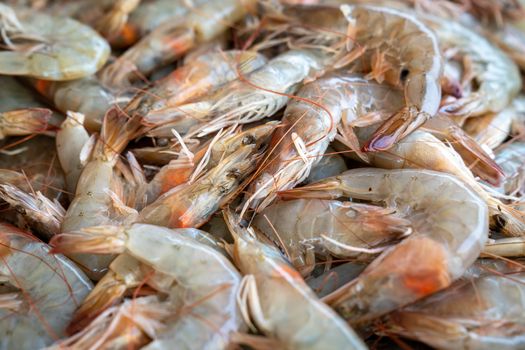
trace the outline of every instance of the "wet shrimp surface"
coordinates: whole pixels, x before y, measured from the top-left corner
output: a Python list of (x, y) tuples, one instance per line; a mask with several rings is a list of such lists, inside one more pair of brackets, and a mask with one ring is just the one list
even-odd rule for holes
[(0, 0), (0, 350), (71, 349), (227, 349), (356, 349), (525, 350), (525, 98), (522, 77), (525, 72), (525, 0), (272, 0)]

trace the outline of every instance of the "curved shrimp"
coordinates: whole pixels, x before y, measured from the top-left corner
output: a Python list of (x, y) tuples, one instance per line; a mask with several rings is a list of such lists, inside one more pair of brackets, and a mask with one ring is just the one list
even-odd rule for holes
[(411, 232), (411, 222), (395, 214), (393, 209), (358, 203), (342, 202), (335, 200), (304, 199), (279, 202), (266, 208), (257, 215), (252, 222), (252, 226), (263, 233), (285, 251), (289, 259), (296, 269), (303, 275), (308, 275), (315, 266), (315, 256), (321, 256), (330, 254), (338, 257), (355, 258), (365, 254), (377, 254), (387, 248), (390, 243), (404, 237)]
[(171, 230), (164, 227), (142, 224), (134, 224), (129, 227), (118, 227), (104, 226), (86, 229), (80, 232), (58, 235), (53, 241), (57, 250), (75, 250), (79, 252), (101, 254), (112, 254), (126, 252), (138, 260), (173, 280), (164, 292), (169, 294), (169, 306), (171, 312), (178, 312), (177, 318), (164, 329), (145, 349), (159, 349), (169, 347), (176, 341), (178, 347), (186, 349), (200, 348), (223, 349), (228, 345), (231, 333), (244, 330), (244, 324), (237, 306), (236, 299), (241, 280), (240, 274), (228, 259), (220, 252), (191, 238), (178, 234), (178, 230)]
[[(86, 326), (96, 317), (109, 307), (118, 303), (124, 296), (126, 292), (145, 283), (150, 285), (154, 288), (164, 277), (148, 265), (141, 262), (127, 253), (121, 253), (111, 263), (106, 274), (95, 286), (76, 311), (68, 328), (68, 332), (72, 333), (80, 330)], [(218, 251), (222, 252), (222, 249), (215, 238), (203, 231), (195, 229), (178, 229), (177, 234), (193, 239)]]
[[(321, 73), (325, 66), (326, 61), (324, 56), (312, 50), (290, 50), (275, 57), (266, 64), (241, 79), (240, 78), (222, 86), (219, 90), (211, 95), (191, 103), (180, 105), (170, 115), (163, 119), (162, 124), (166, 127), (174, 128), (181, 134), (196, 134), (200, 137), (232, 125), (250, 123), (270, 116), (286, 105), (289, 99), (288, 95), (294, 93), (305, 79)], [(151, 121), (147, 117), (145, 121)]]
[(90, 138), (88, 133), (83, 126), (84, 122), (84, 115), (80, 113), (68, 112), (66, 120), (61, 124), (61, 128), (57, 133), (55, 138), (56, 142), (57, 154), (65, 176), (68, 193), (71, 201), (75, 194), (78, 181), (83, 168), (81, 157), (82, 150)]
[[(78, 180), (75, 196), (67, 211), (61, 226), (62, 232), (68, 232), (91, 226), (111, 223), (117, 220), (119, 212), (113, 205), (111, 192), (119, 193), (119, 182), (114, 172), (114, 168), (120, 153), (126, 146), (129, 141), (141, 133), (142, 127), (139, 119), (135, 118), (130, 119), (116, 110), (110, 110), (106, 115), (100, 136), (92, 152), (90, 159), (85, 165)], [(101, 273), (106, 269), (113, 257), (109, 256), (75, 255), (68, 255), (84, 267), (91, 278), (96, 279), (101, 277)]]
[(467, 95), (440, 107), (442, 112), (461, 117), (482, 115), (488, 112), (498, 112), (505, 108), (518, 93), (521, 87), (521, 80), (518, 68), (501, 50), (489, 43), (485, 38), (466, 27), (454, 21), (427, 16), (423, 19), (426, 24), (435, 31), (443, 50), (448, 49), (457, 50), (458, 54), (468, 59), (470, 71), (479, 88)]
[(70, 80), (84, 77), (94, 74), (106, 61), (109, 56), (110, 50), (108, 43), (89, 27), (69, 18), (51, 16), (32, 9), (24, 8), (18, 8), (14, 9), (1, 3), (0, 10), (1, 18), (0, 27), (4, 33), (4, 42), (9, 51), (0, 51), (0, 73), (6, 75), (21, 75), (50, 80)]
[(315, 349), (337, 348), (352, 349), (366, 349), (365, 345), (355, 332), (326, 305), (319, 300), (297, 272), (288, 264), (274, 246), (258, 241), (251, 230), (239, 226), (239, 218), (228, 211), (224, 211), (225, 220), (235, 240), (233, 257), (236, 265), (245, 275), (242, 289), (240, 295), (244, 310), (244, 317), (249, 317), (254, 320), (258, 328), (265, 334), (275, 338), (286, 348)]
[[(349, 29), (354, 42), (354, 46), (358, 51), (362, 45), (366, 50), (363, 55), (357, 62), (360, 70), (371, 71), (370, 76), (379, 81), (385, 81), (404, 90), (405, 106), (381, 125), (363, 148), (368, 151), (384, 150), (390, 148), (393, 144), (409, 134), (437, 113), (441, 97), (440, 79), (442, 74), (443, 67), (437, 39), (430, 29), (414, 17), (393, 9), (369, 6), (358, 6), (342, 5), (341, 9), (349, 22)], [(380, 62), (374, 66), (373, 62)]]
[(43, 108), (24, 108), (26, 109), (21, 109), (3, 112), (0, 112), (0, 141), (6, 137), (13, 136), (32, 135), (32, 134), (44, 132), (48, 126), (48, 122), (51, 116), (52, 112), (51, 110)]
[(299, 90), (293, 100), (289, 102), (285, 110), (281, 127), (277, 129), (272, 138), (267, 155), (267, 159), (261, 166), (262, 170), (257, 173), (257, 177), (252, 182), (245, 197), (247, 205), (254, 209), (261, 210), (273, 201), (277, 191), (288, 189), (293, 187), (307, 178), (312, 167), (321, 160), (322, 155), (337, 133), (337, 126), (342, 117), (358, 101), (354, 97), (354, 86), (359, 84), (353, 76), (338, 74), (334, 74), (316, 80), (306, 85)]
[(31, 235), (5, 223), (0, 223), (0, 255), (2, 262), (0, 266), (0, 278), (3, 283), (2, 292), (3, 296), (9, 290), (18, 296), (14, 302), (18, 301), (14, 311), (7, 308), (0, 308), (0, 331), (2, 335), (0, 342), (0, 349), (40, 349), (50, 344), (65, 334), (65, 329), (71, 318), (75, 309), (92, 288), (91, 282), (76, 265), (63, 256), (51, 254), (49, 246), (39, 241)]
[(455, 280), (461, 277), (466, 270), (478, 257), (488, 237), (488, 212), (486, 203), (461, 181), (450, 175), (433, 171), (404, 169), (396, 170), (387, 170), (372, 168), (349, 170), (342, 174), (304, 187), (282, 192), (281, 195), (286, 198), (309, 197), (314, 198), (337, 198), (342, 196), (379, 203), (383, 203), (398, 210), (411, 220), (414, 233), (400, 243), (384, 252), (355, 280), (326, 297), (326, 302), (351, 323), (366, 322), (433, 293), (448, 286)]
[(441, 349), (522, 349), (525, 345), (525, 274), (523, 270), (510, 272), (505, 268), (490, 266), (495, 264), (486, 263), (481, 267), (489, 268), (497, 273), (489, 273), (485, 272), (478, 276), (473, 277), (466, 277), (444, 290), (426, 299), (390, 314), (382, 328), (389, 334), (397, 334), (421, 341), (433, 347)]
[(95, 76), (85, 78), (76, 80), (59, 82), (43, 80), (30, 80), (30, 83), (35, 87), (38, 92), (46, 98), (59, 110), (65, 113), (72, 111), (81, 113), (85, 116), (84, 125), (87, 129), (93, 132), (100, 131), (104, 115), (112, 106), (130, 101), (126, 96), (117, 97), (108, 89), (101, 85), (101, 84)]
[(231, 50), (226, 52), (214, 51), (197, 56), (194, 60), (190, 61), (164, 78), (156, 82), (154, 86), (137, 94), (124, 109), (131, 114), (135, 113), (145, 116), (155, 117), (160, 119), (180, 104), (213, 92), (219, 86), (237, 78), (239, 73), (246, 74), (261, 67), (266, 63), (266, 59), (261, 55), (254, 52), (246, 51)]
[(104, 68), (100, 76), (105, 85), (118, 87), (124, 85), (137, 76), (137, 72), (144, 77), (160, 66), (170, 63), (199, 44), (212, 40), (226, 30), (235, 22), (243, 18), (256, 3), (255, 0), (242, 1), (238, 0), (222, 1), (210, 1), (195, 9), (182, 22), (176, 21), (170, 21), (160, 26), (144, 37), (136, 44), (119, 57), (115, 62)]

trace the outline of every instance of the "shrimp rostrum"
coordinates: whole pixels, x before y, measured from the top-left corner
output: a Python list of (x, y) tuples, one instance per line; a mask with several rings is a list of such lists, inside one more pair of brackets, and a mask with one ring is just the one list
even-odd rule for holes
[(383, 203), (396, 209), (412, 221), (413, 233), (399, 244), (385, 251), (356, 279), (328, 296), (326, 301), (344, 317), (352, 323), (366, 322), (446, 287), (461, 276), (479, 255), (488, 237), (488, 208), (484, 201), (464, 183), (451, 175), (425, 170), (413, 170), (409, 169), (389, 170), (370, 168), (362, 168), (348, 171), (340, 175), (304, 187), (286, 191), (280, 194), (285, 197), (337, 198), (343, 196), (378, 203)]

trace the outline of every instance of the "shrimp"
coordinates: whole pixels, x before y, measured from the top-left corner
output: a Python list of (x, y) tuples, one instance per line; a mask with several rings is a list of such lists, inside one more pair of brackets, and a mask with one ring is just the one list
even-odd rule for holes
[(168, 306), (173, 313), (177, 311), (176, 317), (145, 349), (169, 348), (175, 341), (180, 348), (223, 349), (228, 345), (231, 333), (242, 331), (245, 327), (236, 303), (236, 298), (241, 282), (240, 274), (228, 259), (220, 252), (191, 238), (178, 234), (178, 230), (171, 230), (164, 227), (142, 224), (134, 224), (129, 227), (106, 226), (84, 229), (83, 231), (59, 235), (54, 239), (55, 249), (68, 251), (73, 250), (86, 253), (105, 254), (126, 253), (164, 275), (172, 278), (174, 282), (163, 291), (168, 293), (170, 302)]
[(506, 238), (493, 239), (489, 240), (482, 252), (482, 256), (487, 256), (491, 257), (495, 256), (502, 257), (525, 257), (525, 237), (510, 237)]
[(257, 150), (265, 144), (277, 125), (277, 122), (268, 122), (268, 123), (242, 131), (229, 136), (223, 136), (219, 140), (214, 140), (197, 151), (192, 161), (187, 164), (181, 165), (178, 159), (162, 167), (147, 186), (147, 201), (150, 203), (157, 199), (160, 195), (165, 193), (175, 187), (185, 183), (199, 171), (205, 171), (219, 165), (223, 159), (235, 153), (238, 149), (254, 143)]
[[(141, 133), (142, 127), (138, 118), (127, 119), (126, 116), (115, 110), (111, 110), (106, 114), (102, 131), (89, 160), (85, 165), (80, 175), (77, 185), (75, 196), (67, 211), (61, 226), (61, 232), (68, 232), (91, 226), (113, 223), (115, 219), (119, 222), (118, 216), (119, 212), (118, 208), (114, 208), (111, 192), (119, 193), (119, 180), (114, 173), (114, 168), (120, 152), (124, 149), (129, 141)], [(69, 254), (72, 258), (85, 268), (89, 276), (94, 279), (99, 279), (113, 257), (112, 256), (73, 255)]]
[(18, 8), (14, 9), (1, 3), (0, 10), (1, 17), (0, 26), (4, 34), (4, 44), (11, 51), (0, 51), (0, 74), (9, 75), (20, 75), (49, 80), (70, 80), (84, 77), (94, 74), (106, 61), (109, 56), (110, 50), (108, 43), (89, 27), (69, 18), (51, 16), (32, 9), (24, 8)]
[(100, 76), (105, 85), (118, 87), (124, 85), (137, 76), (137, 72), (143, 76), (148, 75), (160, 66), (168, 64), (198, 45), (210, 41), (228, 29), (233, 23), (243, 18), (257, 2), (253, 0), (227, 0), (225, 1), (210, 1), (195, 9), (182, 22), (176, 21), (169, 21), (158, 27), (119, 57), (116, 61), (103, 69)]
[(139, 212), (138, 222), (146, 223), (171, 227), (198, 227), (206, 222), (217, 209), (232, 199), (240, 184), (255, 168), (261, 152), (259, 144), (264, 147), (264, 142), (251, 139), (240, 147), (211, 169), (204, 175), (191, 183), (186, 183), (169, 190)]
[(278, 202), (268, 207), (255, 217), (252, 224), (254, 228), (262, 232), (284, 250), (294, 267), (303, 275), (308, 275), (315, 266), (315, 255), (321, 256), (330, 254), (338, 257), (355, 258), (367, 253), (371, 254), (378, 253), (387, 248), (386, 244), (403, 237), (411, 232), (410, 221), (396, 215), (394, 210), (371, 205), (333, 200), (304, 199), (290, 201)]
[(448, 103), (440, 109), (444, 113), (461, 117), (482, 115), (489, 112), (498, 112), (504, 109), (514, 98), (518, 93), (521, 87), (521, 80), (518, 68), (501, 50), (494, 46), (481, 36), (468, 28), (456, 22), (435, 17), (425, 17), (424, 22), (435, 31), (443, 50), (451, 48), (457, 51), (459, 55), (468, 58), (471, 73), (478, 88), (468, 95)]
[(266, 59), (261, 55), (254, 52), (232, 50), (224, 52), (213, 51), (198, 56), (156, 83), (153, 87), (139, 93), (135, 96), (125, 108), (128, 113), (136, 113), (144, 116), (149, 115), (162, 116), (169, 112), (171, 108), (175, 108), (179, 105), (191, 99), (195, 99), (212, 92), (221, 85), (237, 78), (238, 73), (245, 74), (259, 68), (266, 63)]
[(17, 295), (18, 304), (14, 311), (7, 308), (0, 308), (0, 331), (2, 335), (0, 342), (0, 349), (41, 349), (64, 335), (66, 327), (75, 309), (92, 288), (92, 284), (79, 268), (66, 258), (60, 255), (54, 255), (50, 253), (50, 247), (29, 234), (5, 223), (0, 223), (0, 236), (1, 250), (0, 278), (4, 284), (2, 288), (2, 294), (11, 291)]
[(60, 226), (64, 216), (65, 210), (58, 201), (51, 201), (39, 191), (34, 194), (27, 193), (17, 187), (7, 184), (0, 184), (0, 198), (7, 202), (7, 203), (23, 216), (31, 228), (41, 234), (44, 238), (48, 240), (54, 235), (60, 233)]
[[(127, 253), (122, 253), (115, 258), (111, 263), (108, 271), (86, 298), (82, 304), (76, 311), (74, 316), (68, 328), (70, 333), (80, 330), (88, 324), (103, 311), (123, 298), (125, 292), (137, 287), (145, 282), (155, 288), (156, 283), (165, 277)], [(195, 229), (178, 229), (178, 234), (192, 239), (225, 254), (215, 238), (203, 231)]]
[(99, 131), (102, 125), (103, 118), (105, 114), (112, 106), (129, 102), (129, 98), (122, 96), (118, 97), (110, 90), (102, 86), (96, 77), (93, 76), (85, 78), (71, 81), (60, 82), (41, 80), (31, 80), (30, 83), (35, 87), (38, 92), (46, 98), (59, 110), (65, 113), (72, 111), (81, 113), (85, 116), (84, 125), (91, 132)]
[(61, 128), (57, 133), (56, 138), (56, 142), (57, 154), (61, 165), (65, 175), (67, 188), (70, 200), (73, 200), (76, 189), (77, 183), (83, 168), (81, 157), (81, 151), (90, 138), (88, 133), (83, 126), (84, 122), (84, 115), (80, 113), (68, 112), (67, 119), (62, 123)]
[[(361, 44), (365, 47), (366, 51), (358, 63), (364, 66), (364, 70), (372, 71), (370, 75), (380, 82), (385, 81), (403, 89), (405, 102), (405, 106), (381, 125), (364, 147), (366, 151), (383, 150), (390, 148), (393, 144), (409, 134), (435, 115), (438, 110), (441, 96), (440, 82), (443, 66), (437, 40), (433, 33), (422, 23), (414, 17), (393, 9), (369, 6), (358, 6), (342, 5), (341, 9), (349, 23), (349, 31), (353, 34), (354, 46), (358, 51)], [(380, 62), (379, 67), (366, 67), (375, 61)]]
[(444, 290), (428, 298), (391, 314), (387, 317), (386, 324), (382, 328), (389, 334), (397, 334), (421, 341), (435, 348), (445, 349), (522, 349), (525, 345), (525, 274), (523, 270), (515, 272), (507, 272), (508, 268), (503, 269), (490, 266), (495, 264), (485, 263), (481, 268), (489, 268), (497, 273), (486, 273), (487, 269), (481, 275), (473, 277), (466, 277)]
[(109, 11), (100, 18), (98, 20), (94, 27), (100, 34), (109, 40), (118, 36), (125, 26), (131, 12), (136, 9), (139, 4), (141, 0), (118, 0), (114, 1)]
[(228, 211), (224, 211), (225, 219), (235, 240), (234, 252), (233, 256), (236, 265), (245, 276), (240, 295), (244, 316), (249, 317), (255, 321), (257, 328), (267, 335), (277, 339), (281, 343), (283, 348), (298, 349), (366, 349), (365, 345), (352, 329), (327, 306), (318, 299), (302, 278), (284, 259), (275, 247), (257, 240), (252, 230), (241, 227), (238, 222), (239, 218)]
[(10, 136), (14, 136), (31, 135), (36, 133), (40, 133), (46, 130), (48, 123), (48, 121), (52, 113), (49, 109), (41, 108), (24, 108), (26, 109), (21, 109), (3, 112), (0, 112), (0, 140)]
[(314, 77), (323, 71), (327, 57), (312, 50), (290, 50), (275, 57), (262, 67), (249, 74), (245, 78), (232, 81), (213, 94), (195, 102), (178, 106), (177, 113), (173, 113), (164, 123), (174, 128), (181, 134), (194, 134), (201, 137), (226, 127), (233, 125), (251, 123), (272, 115), (285, 106), (289, 99), (289, 95), (294, 93), (305, 79)]
[(355, 280), (326, 297), (325, 301), (352, 324), (367, 322), (398, 308), (420, 299), (448, 286), (455, 280), (461, 277), (466, 270), (478, 257), (488, 237), (488, 211), (486, 203), (464, 183), (451, 175), (427, 170), (414, 170), (410, 169), (388, 170), (372, 168), (363, 168), (348, 171), (342, 174), (304, 187), (281, 192), (281, 196), (285, 198), (309, 197), (314, 198), (337, 198), (342, 196), (379, 203), (384, 203), (406, 215), (412, 222), (413, 234), (395, 246), (385, 251)]
[(297, 93), (297, 97), (288, 103), (282, 121), (282, 127), (277, 129), (273, 136), (267, 156), (268, 160), (262, 164), (262, 170), (257, 173), (257, 178), (251, 183), (246, 196), (246, 204), (255, 209), (261, 210), (273, 201), (277, 191), (292, 188), (307, 178), (313, 165), (319, 162), (328, 145), (335, 138), (337, 131), (337, 126), (342, 117), (357, 101), (352, 99), (353, 87), (356, 83), (352, 76), (335, 74), (317, 80), (302, 87)]

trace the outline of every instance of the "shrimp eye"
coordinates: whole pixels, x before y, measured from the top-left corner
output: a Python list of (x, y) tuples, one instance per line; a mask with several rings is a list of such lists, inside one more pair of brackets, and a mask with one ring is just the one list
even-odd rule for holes
[(256, 141), (254, 136), (252, 135), (247, 135), (243, 137), (242, 142), (243, 145), (248, 145), (256, 143), (254, 142)]
[(400, 79), (401, 81), (405, 81), (409, 74), (410, 73), (408, 69), (404, 68), (403, 68), (400, 73)]

